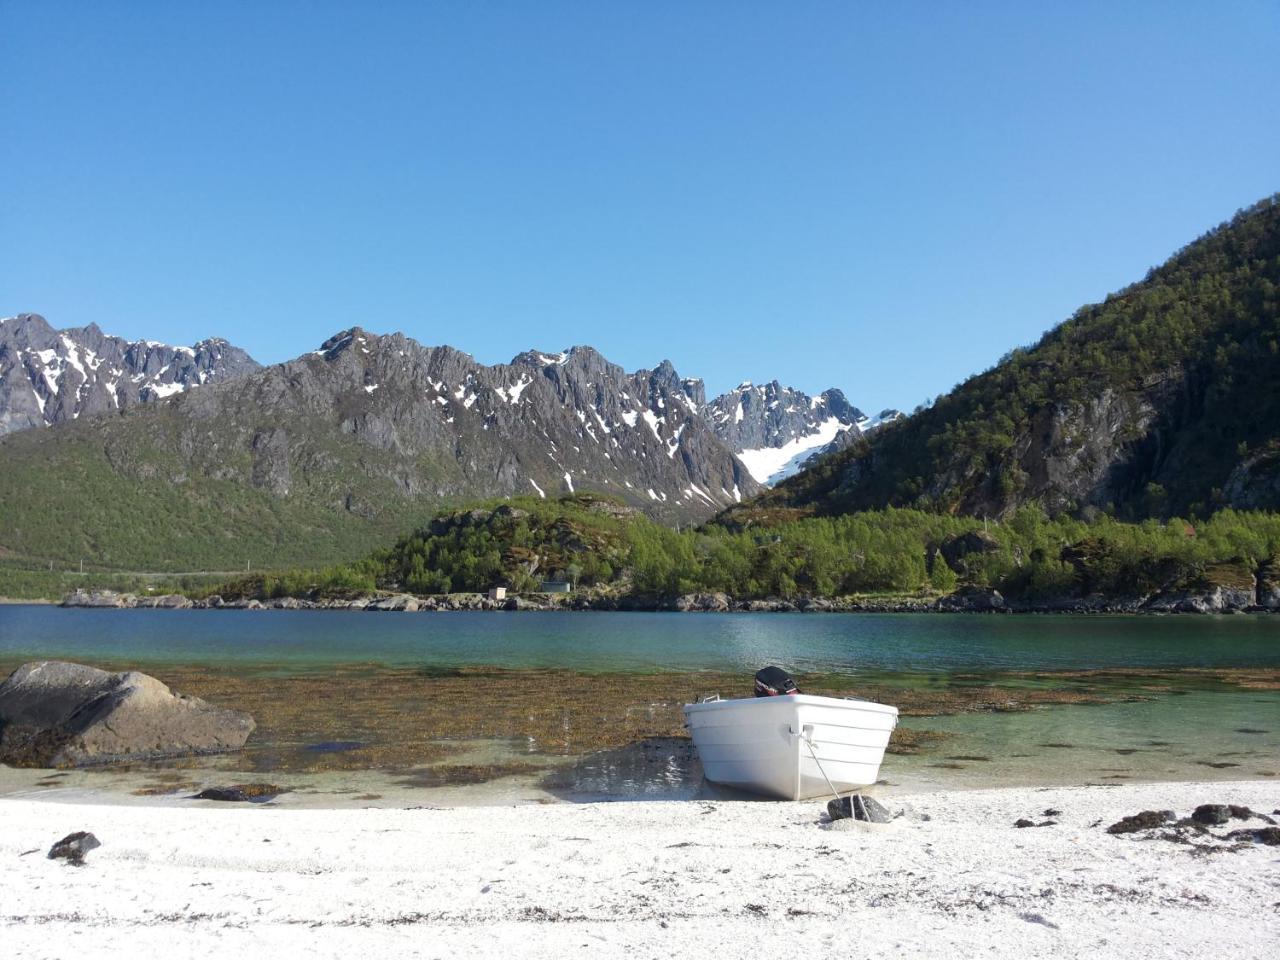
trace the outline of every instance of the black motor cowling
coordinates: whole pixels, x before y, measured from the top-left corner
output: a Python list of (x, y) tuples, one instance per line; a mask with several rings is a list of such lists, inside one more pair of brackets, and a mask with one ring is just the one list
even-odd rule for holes
[(784, 670), (776, 666), (768, 666), (755, 674), (754, 695), (758, 697), (766, 697), (800, 693), (794, 679)]

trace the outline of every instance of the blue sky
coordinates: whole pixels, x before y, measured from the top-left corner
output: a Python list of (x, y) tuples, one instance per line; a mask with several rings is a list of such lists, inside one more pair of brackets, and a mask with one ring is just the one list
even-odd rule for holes
[(59, 327), (95, 322), (111, 333), (181, 342), (222, 334), (265, 361), (288, 359), (350, 324), (460, 347), (488, 363), (524, 350), (590, 343), (630, 370), (667, 358), (717, 392), (745, 379), (779, 379), (811, 391), (837, 384), (862, 407), (914, 407), (1144, 272), (1200, 233), (1280, 187), (1280, 4), (959, 4), (583, 2), (389, 3), (113, 3), (0, 0), (0, 130), (0, 315), (38, 311)]

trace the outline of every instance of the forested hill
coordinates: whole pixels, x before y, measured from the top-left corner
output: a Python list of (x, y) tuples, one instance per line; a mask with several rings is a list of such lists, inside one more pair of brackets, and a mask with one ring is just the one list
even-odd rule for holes
[(1178, 252), (1140, 282), (1078, 312), (1031, 347), (1013, 350), (992, 369), (973, 377), (912, 416), (837, 454), (729, 513), (740, 520), (784, 508), (827, 515), (892, 505), (974, 515), (1005, 516), (1024, 503), (1037, 503), (1053, 513), (1100, 507), (1126, 518), (1207, 515), (1221, 507), (1280, 509), (1280, 194), (1260, 202)]

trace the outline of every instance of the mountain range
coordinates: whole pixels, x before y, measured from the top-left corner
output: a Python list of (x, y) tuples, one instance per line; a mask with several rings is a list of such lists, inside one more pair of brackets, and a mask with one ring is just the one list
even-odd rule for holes
[[(102, 563), (165, 568), (232, 564), (247, 552), (289, 563), (346, 557), (449, 504), (475, 498), (526, 494), (544, 497), (584, 490), (611, 493), (661, 521), (676, 524), (700, 521), (758, 492), (840, 435), (859, 436), (869, 420), (833, 389), (814, 399), (775, 384), (706, 401), (702, 381), (681, 377), (669, 362), (629, 374), (586, 345), (559, 352), (525, 351), (506, 364), (486, 366), (450, 346), (426, 347), (399, 334), (379, 335), (352, 327), (292, 361), (263, 368), (223, 340), (178, 348), (106, 338), (94, 327), (56, 332), (37, 316), (25, 315), (0, 324), (1, 416), (12, 426), (2, 445), (7, 468), (0, 474), (0, 546), (18, 556), (64, 559), (86, 554)], [(167, 536), (157, 543), (122, 535), (128, 516), (164, 524)], [(760, 467), (766, 450), (778, 464)]]
[(113, 411), (175, 395), (190, 387), (225, 380), (261, 369), (247, 353), (218, 338), (205, 339), (191, 346), (172, 346), (148, 340), (129, 341), (104, 334), (95, 324), (56, 331), (39, 315), (26, 314), (0, 319), (0, 434)]

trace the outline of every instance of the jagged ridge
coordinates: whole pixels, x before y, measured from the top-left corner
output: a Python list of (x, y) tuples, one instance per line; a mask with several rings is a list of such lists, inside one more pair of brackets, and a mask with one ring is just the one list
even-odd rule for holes
[(104, 334), (96, 325), (56, 330), (36, 313), (0, 319), (0, 434), (72, 420), (84, 415), (100, 414), (171, 396), (193, 386), (230, 379), (261, 368), (246, 352), (219, 338), (204, 339), (190, 347), (168, 345), (146, 340), (130, 341)]

